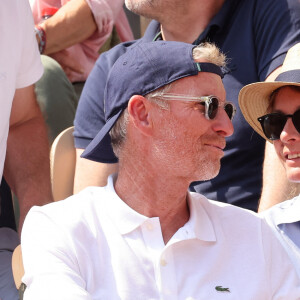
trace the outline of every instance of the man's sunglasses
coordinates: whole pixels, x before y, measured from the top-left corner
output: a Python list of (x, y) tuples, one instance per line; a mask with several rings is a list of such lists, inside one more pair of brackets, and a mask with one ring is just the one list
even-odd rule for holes
[(215, 118), (217, 114), (218, 110), (219, 107), (222, 106), (231, 121), (233, 118), (236, 112), (236, 108), (234, 104), (230, 102), (226, 102), (222, 103), (221, 102), (216, 96), (209, 95), (211, 96), (202, 96), (198, 97), (194, 96), (180, 95), (168, 93), (156, 93), (158, 94), (154, 94), (150, 97), (157, 98), (158, 98), (166, 100), (173, 100), (186, 101), (197, 102), (205, 106), (205, 115), (206, 119), (211, 120)]
[(300, 133), (300, 109), (299, 109), (291, 115), (286, 115), (282, 113), (274, 113), (268, 114), (258, 118), (258, 120), (260, 123), (262, 127), (264, 133), (267, 138), (271, 140), (276, 140), (280, 139), (280, 135), (284, 128), (288, 118), (292, 118), (292, 121), (297, 131)]

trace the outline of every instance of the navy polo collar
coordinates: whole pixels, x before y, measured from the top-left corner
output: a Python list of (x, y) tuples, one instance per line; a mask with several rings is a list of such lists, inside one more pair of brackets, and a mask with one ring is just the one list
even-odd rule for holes
[(225, 0), (225, 1), (219, 12), (213, 17), (211, 21), (203, 32), (202, 32), (194, 43), (195, 44), (197, 45), (202, 42), (206, 40), (206, 41), (210, 41), (213, 37), (215, 33), (217, 33), (222, 30), (226, 30), (226, 28), (229, 24), (233, 16), (235, 11), (239, 5), (242, 1), (243, 0)]
[[(213, 18), (206, 28), (192, 44), (197, 45), (205, 40), (210, 40), (210, 37), (215, 33), (226, 28), (230, 22), (230, 20), (234, 14), (234, 12), (243, 0), (225, 0), (225, 2), (220, 10)], [(143, 37), (143, 41), (147, 41), (160, 40), (161, 38), (161, 34), (160, 23), (153, 19), (148, 26), (145, 32)]]

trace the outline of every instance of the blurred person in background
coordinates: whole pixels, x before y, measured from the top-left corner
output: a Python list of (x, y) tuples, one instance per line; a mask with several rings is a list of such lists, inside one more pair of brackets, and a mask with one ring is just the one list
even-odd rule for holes
[(121, 42), (132, 40), (133, 35), (123, 8), (124, 0), (30, 0), (35, 26), (36, 34), (39, 50), (42, 55), (42, 61), (45, 71), (43, 76), (36, 84), (37, 99), (47, 124), (50, 144), (61, 131), (73, 125), (78, 100), (84, 84), (100, 53)]
[[(197, 45), (202, 42), (207, 41), (213, 42), (228, 56), (228, 62), (223, 80), (227, 94), (227, 98), (237, 106), (237, 113), (233, 122), (235, 130), (235, 134), (228, 138), (228, 142), (222, 162), (222, 169), (217, 177), (207, 181), (198, 181), (191, 183), (190, 190), (203, 194), (210, 199), (233, 204), (245, 208), (257, 211), (258, 201), (261, 195), (262, 183), (262, 170), (265, 147), (265, 140), (255, 133), (244, 119), (238, 106), (238, 95), (241, 88), (249, 83), (274, 79), (282, 64), (288, 49), (300, 40), (300, 2), (296, 0), (249, 0), (245, 1), (235, 0), (216, 0), (212, 1), (200, 0), (158, 0), (154, 1), (126, 0), (126, 6), (133, 12), (154, 20), (149, 25), (143, 37), (135, 42), (122, 44), (101, 55), (87, 80), (80, 99), (75, 119), (75, 129), (74, 133), (77, 156), (74, 191), (77, 192), (89, 185), (106, 185), (108, 174), (118, 171), (118, 160), (112, 150), (109, 137), (105, 148), (94, 156), (92, 161), (79, 157), (105, 123), (104, 112), (104, 89), (110, 69), (116, 60), (130, 49), (132, 44), (148, 41), (165, 40), (181, 41)], [(266, 198), (275, 202), (282, 201), (285, 196), (284, 192), (288, 183), (278, 159), (266, 153), (266, 165), (273, 165), (269, 175), (266, 168), (264, 177), (272, 182), (265, 187), (275, 195)]]
[[(0, 101), (1, 105), (0, 116), (0, 180), (4, 174), (5, 179), (18, 199), (18, 204), (20, 212), (18, 231), (11, 225), (2, 220), (0, 230), (0, 299), (7, 300), (15, 300), (19, 299), (12, 275), (11, 259), (13, 251), (20, 242), (19, 237), (26, 214), (32, 205), (42, 205), (52, 201), (50, 180), (49, 147), (46, 128), (44, 120), (36, 100), (34, 89), (34, 83), (42, 76), (43, 70), (33, 29), (34, 24), (28, 0), (12, 0), (8, 1), (1, 1), (0, 7), (0, 26), (1, 30), (0, 41)], [(15, 216), (7, 216), (7, 207), (12, 207), (12, 203), (3, 205), (2, 201), (11, 201), (11, 194), (4, 180), (2, 186), (6, 187), (6, 193), (1, 192), (1, 219), (3, 214), (6, 220)]]

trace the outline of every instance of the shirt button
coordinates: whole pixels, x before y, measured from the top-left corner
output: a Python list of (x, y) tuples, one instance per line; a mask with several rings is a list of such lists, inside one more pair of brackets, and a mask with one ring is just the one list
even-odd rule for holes
[(188, 297), (184, 300), (194, 300), (196, 299), (192, 297)]
[(163, 266), (166, 266), (167, 265), (167, 261), (165, 259), (161, 259), (160, 263), (162, 267)]
[(146, 226), (146, 228), (150, 231), (154, 230), (153, 229), (153, 225), (151, 223), (147, 223)]

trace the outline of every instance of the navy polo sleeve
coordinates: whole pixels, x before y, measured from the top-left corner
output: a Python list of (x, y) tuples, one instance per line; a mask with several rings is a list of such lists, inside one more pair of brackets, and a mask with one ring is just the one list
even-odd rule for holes
[(257, 57), (257, 68), (259, 79), (263, 82), (269, 74), (280, 65), (282, 64), (287, 51), (292, 46), (300, 40), (300, 1), (296, 0), (265, 0), (263, 1), (257, 1), (256, 6), (254, 6), (253, 25)]
[[(85, 149), (86, 147), (98, 133), (105, 123), (104, 110), (104, 90), (109, 72), (114, 63), (126, 50), (133, 42), (128, 42), (116, 46), (107, 52), (103, 53), (98, 59), (84, 86), (77, 109), (74, 124), (75, 128), (74, 133), (74, 137), (75, 147), (81, 149)], [(114, 154), (109, 140), (105, 152), (106, 153), (99, 153), (97, 161), (105, 163), (114, 163), (118, 161)]]

